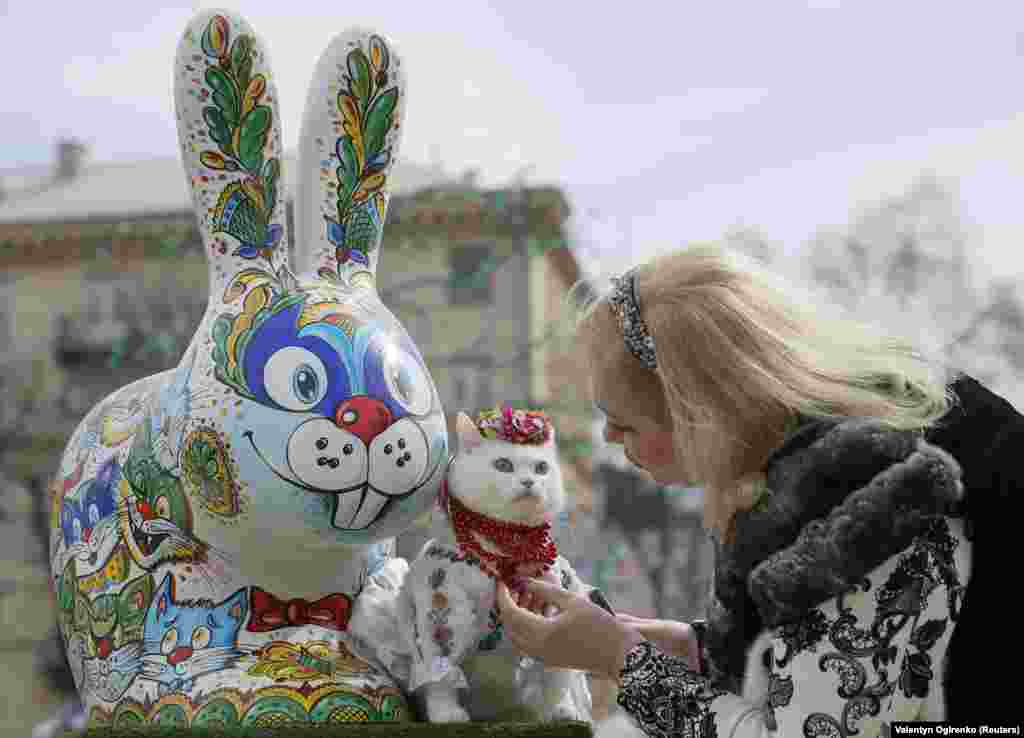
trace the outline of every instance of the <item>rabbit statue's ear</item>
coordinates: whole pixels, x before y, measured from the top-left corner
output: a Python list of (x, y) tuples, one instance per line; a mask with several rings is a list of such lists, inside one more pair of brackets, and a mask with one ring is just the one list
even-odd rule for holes
[(397, 153), (406, 95), (404, 70), (392, 44), (376, 33), (358, 29), (342, 33), (331, 42), (316, 66), (306, 102), (300, 139), (295, 214), (295, 268), (300, 275), (316, 275), (355, 287), (374, 287), (381, 238), (389, 196), (388, 177)]
[(211, 295), (229, 301), (226, 291), (244, 290), (248, 279), (279, 282), (286, 277), (287, 256), (280, 128), (277, 95), (265, 47), (243, 18), (220, 10), (199, 12), (189, 23), (179, 43), (175, 64), (175, 99), (180, 147), (204, 246), (210, 266)]

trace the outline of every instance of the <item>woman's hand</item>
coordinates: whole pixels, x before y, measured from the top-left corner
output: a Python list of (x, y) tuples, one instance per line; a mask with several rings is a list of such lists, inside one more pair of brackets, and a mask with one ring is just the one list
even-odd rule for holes
[(670, 620), (638, 618), (624, 613), (618, 613), (617, 617), (619, 621), (639, 633), (665, 654), (686, 660), (687, 666), (694, 671), (699, 671), (698, 645), (696, 635), (692, 627), (686, 623)]
[[(578, 669), (616, 680), (625, 663), (626, 652), (645, 639), (639, 630), (620, 621), (582, 595), (571, 593), (555, 585), (535, 579), (525, 579), (525, 591), (516, 596), (526, 607), (518, 605), (503, 582), (497, 583), (496, 600), (504, 633), (523, 654), (538, 659), (548, 668)], [(541, 617), (528, 609), (547, 610), (553, 605), (558, 612), (550, 617)]]

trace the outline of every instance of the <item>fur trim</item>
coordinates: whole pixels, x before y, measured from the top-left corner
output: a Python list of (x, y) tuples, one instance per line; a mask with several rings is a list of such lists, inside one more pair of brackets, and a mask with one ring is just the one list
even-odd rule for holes
[(765, 506), (737, 514), (730, 543), (719, 544), (705, 647), (710, 675), (732, 691), (739, 692), (747, 649), (763, 628), (780, 625), (852, 587), (873, 569), (911, 544), (935, 515), (956, 514), (964, 495), (960, 467), (950, 454), (922, 440), (921, 433), (891, 430), (866, 420), (838, 423), (820, 422), (802, 427), (770, 458), (765, 478), (771, 494)]

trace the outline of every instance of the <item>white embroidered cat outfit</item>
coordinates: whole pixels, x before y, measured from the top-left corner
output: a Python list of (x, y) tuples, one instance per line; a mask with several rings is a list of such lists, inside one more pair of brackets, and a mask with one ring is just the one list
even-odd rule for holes
[(434, 722), (509, 719), (558, 719), (591, 720), (591, 699), (586, 674), (577, 671), (545, 669), (541, 663), (525, 658), (502, 633), (495, 607), (495, 578), (542, 574), (572, 592), (588, 591), (567, 560), (559, 555), (549, 536), (550, 521), (565, 504), (553, 429), (544, 414), (508, 409), (481, 413), (476, 423), (461, 412), (457, 419), (459, 450), (451, 461), (441, 502), (444, 515), (435, 538), (426, 543), (407, 571), (394, 567), (384, 577), (371, 580), (356, 603), (352, 626), (378, 659), (421, 704), (427, 720)]

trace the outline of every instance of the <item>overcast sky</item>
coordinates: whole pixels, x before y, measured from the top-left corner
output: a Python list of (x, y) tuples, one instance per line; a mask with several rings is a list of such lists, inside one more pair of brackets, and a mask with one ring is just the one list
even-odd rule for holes
[(296, 146), (303, 100), (315, 61), (332, 36), (353, 24), (367, 25), (390, 37), (405, 60), (410, 90), (401, 156), (416, 163), (437, 161), (454, 173), (478, 167), (484, 184), (501, 185), (529, 166), (528, 182), (561, 184), (580, 217), (584, 240), (601, 246), (600, 268), (612, 270), (659, 250), (692, 240), (714, 238), (736, 222), (758, 227), (771, 239), (796, 247), (820, 225), (845, 223), (855, 207), (900, 191), (921, 171), (933, 171), (958, 186), (975, 244), (978, 271), (1024, 272), (1024, 2), (763, 1), (737, 2), (518, 0), (503, 2), (330, 2), (318, 0), (199, 2), (0, 0), (0, 63), (4, 68), (0, 108), (0, 169), (52, 161), (55, 138), (72, 134), (88, 142), (94, 161), (178, 155), (170, 72), (179, 35), (195, 9), (220, 6), (239, 8), (266, 42), (277, 80), (286, 148)]

